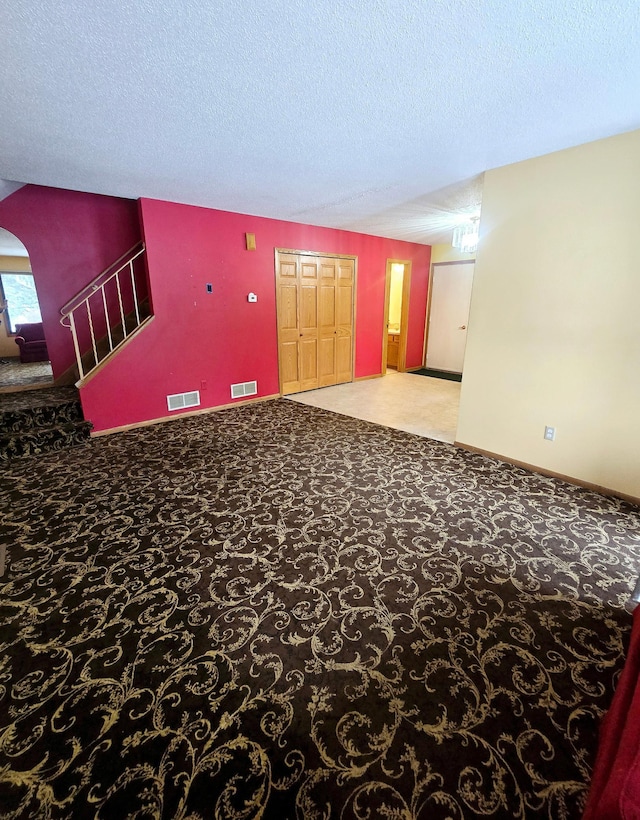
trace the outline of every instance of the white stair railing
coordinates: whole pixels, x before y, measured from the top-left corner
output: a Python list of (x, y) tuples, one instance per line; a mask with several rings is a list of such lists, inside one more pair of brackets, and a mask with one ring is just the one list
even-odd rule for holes
[[(78, 369), (81, 383), (100, 364), (113, 354), (134, 332), (151, 318), (140, 307), (147, 296), (140, 297), (140, 276), (137, 283), (135, 263), (140, 267), (145, 249), (144, 243), (138, 243), (104, 271), (61, 308), (61, 324), (71, 330)], [(144, 277), (142, 281), (146, 282), (146, 274), (143, 269)]]

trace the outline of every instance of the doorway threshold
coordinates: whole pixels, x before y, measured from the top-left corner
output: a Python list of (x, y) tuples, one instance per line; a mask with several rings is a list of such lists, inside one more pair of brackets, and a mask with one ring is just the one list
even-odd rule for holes
[(409, 371), (413, 374), (459, 382), (462, 382), (462, 374), (425, 368), (413, 371)]

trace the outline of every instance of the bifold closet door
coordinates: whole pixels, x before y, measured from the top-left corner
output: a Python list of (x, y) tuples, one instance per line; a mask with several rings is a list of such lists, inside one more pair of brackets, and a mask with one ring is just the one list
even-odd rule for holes
[(355, 260), (312, 255), (279, 253), (277, 269), (278, 329), (281, 389), (283, 394), (293, 393), (352, 380), (352, 346)]

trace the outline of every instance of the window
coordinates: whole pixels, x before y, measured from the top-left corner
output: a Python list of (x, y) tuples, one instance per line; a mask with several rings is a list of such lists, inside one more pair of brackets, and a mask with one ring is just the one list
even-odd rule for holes
[(38, 322), (42, 321), (33, 275), (29, 273), (7, 272), (0, 272), (0, 296), (4, 310), (4, 314), (8, 333), (16, 334), (16, 324)]

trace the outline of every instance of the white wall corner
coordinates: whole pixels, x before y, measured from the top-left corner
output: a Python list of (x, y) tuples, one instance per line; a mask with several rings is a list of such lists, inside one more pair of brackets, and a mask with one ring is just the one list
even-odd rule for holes
[(25, 183), (14, 182), (9, 180), (0, 179), (0, 202), (19, 189), (24, 186)]

